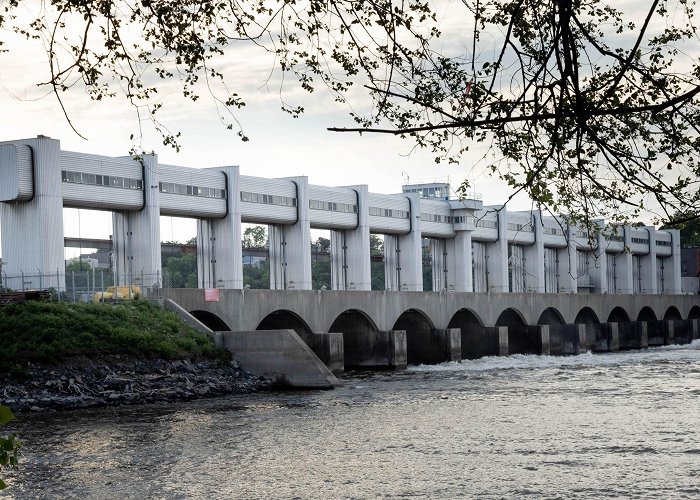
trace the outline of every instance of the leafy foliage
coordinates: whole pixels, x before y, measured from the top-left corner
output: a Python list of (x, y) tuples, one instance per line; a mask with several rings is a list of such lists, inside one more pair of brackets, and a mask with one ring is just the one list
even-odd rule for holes
[(197, 265), (197, 255), (194, 253), (184, 253), (180, 255), (163, 257), (162, 262), (163, 273), (167, 278), (167, 286), (174, 288), (196, 288), (198, 284)]
[(370, 236), (370, 255), (379, 260), (371, 260), (371, 290), (383, 291), (386, 287), (385, 278), (385, 265), (383, 261), (384, 257), (384, 241), (382, 237), (372, 234)]
[(667, 225), (662, 227), (662, 229), (668, 229), (668, 228), (680, 230), (680, 239), (681, 247), (685, 248), (694, 247), (700, 247), (700, 219), (691, 214), (685, 213), (676, 213), (671, 219)]
[[(5, 1), (0, 26), (26, 38), (45, 41), (48, 60), (46, 84), (63, 104), (62, 93), (78, 86), (96, 101), (121, 96), (135, 107), (140, 120), (151, 120), (166, 144), (179, 149), (178, 136), (158, 121), (160, 84), (178, 82), (183, 97), (196, 102), (204, 91), (212, 94), (225, 125), (247, 141), (234, 112), (245, 104), (244, 96), (228, 86), (223, 69), (233, 49), (258, 50), (275, 57), (279, 73), (291, 73), (300, 87), (309, 92), (325, 86), (338, 101), (370, 99), (367, 115), (350, 108), (357, 127), (332, 130), (386, 133), (408, 138), (436, 152), (436, 161), (458, 162), (477, 141), (491, 149), (480, 165), (555, 214), (562, 213), (594, 230), (593, 218), (602, 217), (624, 224), (650, 209), (666, 221), (675, 210), (697, 214), (700, 199), (699, 122), (700, 67), (698, 63), (694, 3), (683, 0), (652, 0), (642, 13), (635, 4), (598, 0), (528, 2), (524, 0), (466, 0), (462, 2), (311, 0), (302, 3), (279, 0), (245, 0), (240, 2), (59, 0), (40, 2), (32, 20), (27, 20), (25, 2)], [(301, 106), (284, 102), (283, 109), (296, 117), (304, 110)], [(366, 93), (355, 91), (363, 83)]]
[(252, 248), (264, 248), (268, 246), (267, 230), (265, 226), (261, 226), (256, 226), (247, 227), (244, 231), (242, 238), (243, 248), (249, 249)]
[[(3, 467), (17, 467), (19, 451), (21, 447), (20, 441), (14, 435), (0, 436), (0, 473)], [(15, 418), (10, 409), (6, 406), (0, 405), (0, 426), (5, 425)], [(0, 476), (0, 490), (7, 488), (7, 485)]]
[(147, 357), (172, 359), (205, 357), (210, 358), (229, 357), (228, 353), (216, 347), (212, 339), (207, 335), (196, 331), (181, 321), (175, 314), (161, 309), (145, 301), (139, 300), (116, 305), (106, 304), (81, 304), (30, 302), (0, 306), (0, 352), (4, 353), (0, 360), (0, 373), (23, 367), (28, 363), (44, 363), (55, 364), (69, 357), (124, 354)]
[(76, 257), (71, 259), (66, 263), (65, 270), (69, 272), (72, 271), (78, 272), (82, 272), (91, 271), (92, 269), (89, 263), (80, 259)]
[(260, 265), (247, 265), (243, 266), (243, 278), (244, 286), (247, 286), (253, 289), (270, 289), (269, 264), (269, 258), (263, 261)]

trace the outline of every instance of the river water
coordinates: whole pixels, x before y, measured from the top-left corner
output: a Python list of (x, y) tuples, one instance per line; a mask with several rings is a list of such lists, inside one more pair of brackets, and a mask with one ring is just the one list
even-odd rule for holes
[(264, 393), (169, 405), (154, 405), (26, 415), (13, 428), (25, 442), (20, 470), (9, 474), (10, 487), (0, 498), (458, 498), (700, 498), (700, 340), (688, 345), (601, 355), (587, 354), (573, 357), (515, 356), (411, 368), (405, 372), (346, 375), (343, 388), (325, 392)]

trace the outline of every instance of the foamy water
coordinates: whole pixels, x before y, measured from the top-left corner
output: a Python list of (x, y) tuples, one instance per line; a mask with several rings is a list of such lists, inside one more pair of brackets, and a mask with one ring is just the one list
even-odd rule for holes
[(437, 365), (428, 365), (408, 366), (408, 372), (448, 372), (523, 369), (537, 369), (575, 367), (620, 366), (633, 364), (675, 361), (695, 361), (700, 360), (700, 340), (694, 340), (691, 344), (656, 347), (643, 350), (601, 354), (588, 352), (583, 354), (570, 356), (557, 356), (517, 354), (509, 356), (489, 356), (474, 360), (464, 360), (460, 362), (450, 362)]

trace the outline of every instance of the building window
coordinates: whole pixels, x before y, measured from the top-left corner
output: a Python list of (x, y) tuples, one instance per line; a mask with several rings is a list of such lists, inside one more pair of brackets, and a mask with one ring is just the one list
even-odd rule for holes
[(422, 221), (430, 222), (445, 223), (453, 223), (453, 217), (449, 216), (436, 214), (422, 213), (421, 218)]
[(162, 193), (211, 198), (220, 199), (226, 199), (226, 190), (221, 189), (188, 185), (165, 182), (159, 182), (159, 191)]
[(124, 189), (139, 190), (143, 190), (143, 181), (140, 179), (134, 179), (116, 176), (97, 175), (96, 174), (62, 170), (62, 182), (88, 185), (110, 187)]
[(337, 212), (346, 213), (357, 213), (358, 211), (357, 205), (351, 204), (331, 202), (324, 201), (318, 200), (309, 200), (309, 208), (315, 210), (320, 210)]
[(258, 193), (244, 192), (240, 192), (241, 201), (245, 202), (292, 207), (296, 207), (296, 198), (274, 195), (270, 195)]
[(369, 207), (369, 215), (372, 216), (387, 217), (391, 218), (408, 219), (409, 217), (409, 213), (408, 211), (392, 209), (387, 209), (376, 207)]

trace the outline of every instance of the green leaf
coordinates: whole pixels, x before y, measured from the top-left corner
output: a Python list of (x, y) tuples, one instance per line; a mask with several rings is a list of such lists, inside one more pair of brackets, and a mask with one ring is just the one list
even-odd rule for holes
[(0, 490), (6, 489), (7, 488), (7, 484), (0, 478)]
[(15, 418), (11, 411), (8, 407), (0, 405), (0, 425), (4, 425), (15, 419)]

